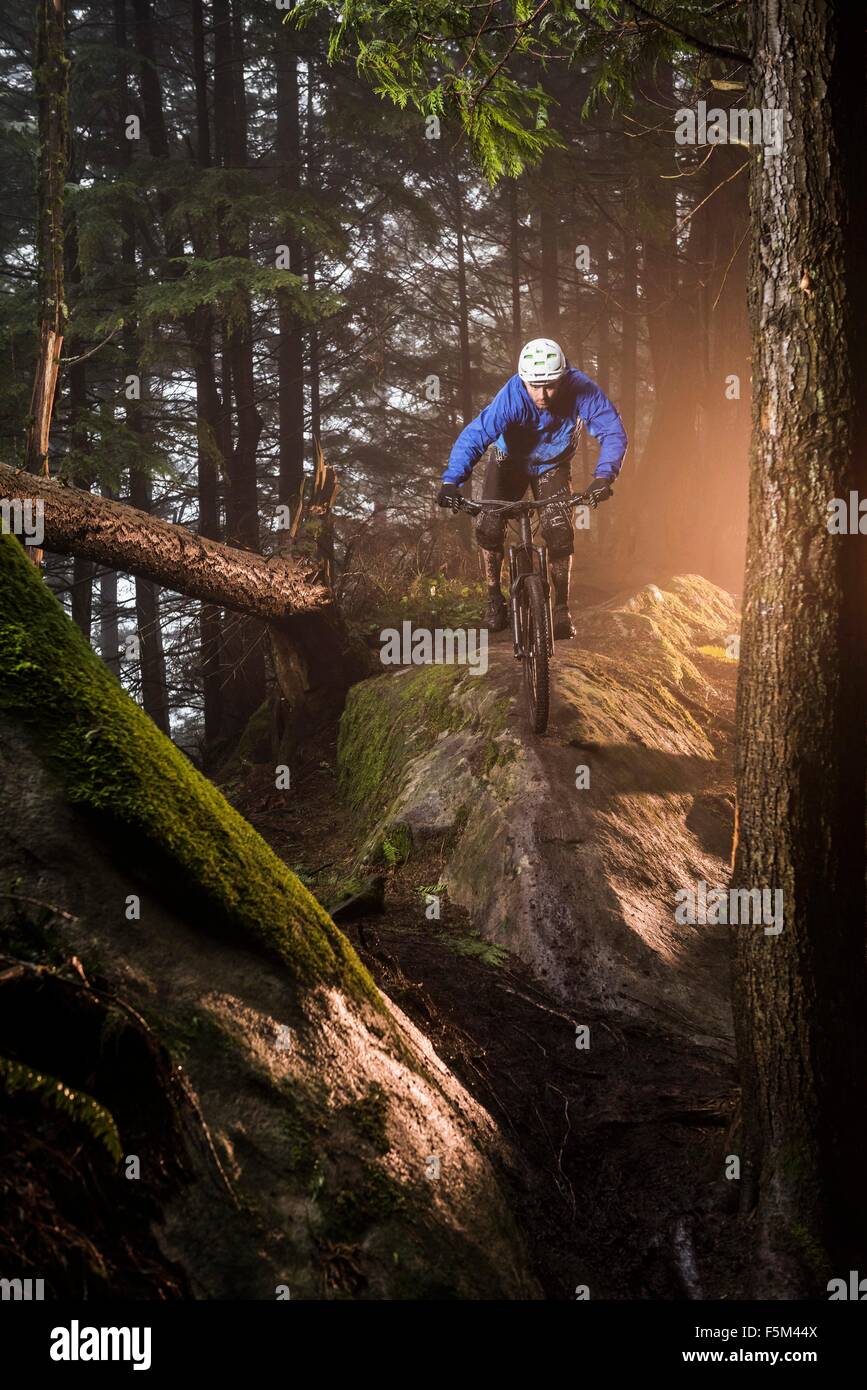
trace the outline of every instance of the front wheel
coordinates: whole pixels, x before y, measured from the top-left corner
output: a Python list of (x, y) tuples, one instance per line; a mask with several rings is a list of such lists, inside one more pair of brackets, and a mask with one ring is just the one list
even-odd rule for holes
[(524, 673), (531, 725), (535, 734), (543, 734), (547, 726), (549, 714), (549, 651), (548, 608), (541, 578), (535, 574), (525, 579), (520, 592), (520, 600), (523, 610), (522, 615), (524, 661)]

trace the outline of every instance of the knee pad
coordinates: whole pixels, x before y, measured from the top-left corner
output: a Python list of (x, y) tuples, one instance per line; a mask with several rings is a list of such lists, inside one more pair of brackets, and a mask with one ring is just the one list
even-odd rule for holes
[(574, 536), (570, 512), (564, 507), (553, 507), (544, 511), (542, 515), (541, 528), (551, 559), (571, 556), (574, 551)]
[(494, 551), (503, 549), (505, 529), (505, 520), (496, 516), (491, 512), (481, 514), (476, 523), (475, 531), (477, 544), (483, 549)]

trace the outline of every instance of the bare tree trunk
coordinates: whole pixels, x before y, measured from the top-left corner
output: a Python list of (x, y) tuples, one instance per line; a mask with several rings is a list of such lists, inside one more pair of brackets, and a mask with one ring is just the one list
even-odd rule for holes
[[(79, 355), (68, 366), (69, 438), (74, 461), (73, 480), (78, 487), (89, 489), (93, 481), (92, 475), (83, 462), (88, 452), (88, 434), (84, 423), (87, 407), (87, 362)], [(73, 620), (90, 644), (91, 639), (93, 610), (93, 581), (95, 568), (91, 562), (74, 556), (71, 589), (71, 612)], [(72, 286), (80, 284), (81, 275), (78, 257), (78, 240), (76, 220), (72, 218), (67, 232), (65, 248), (67, 282)], [(71, 336), (66, 342), (74, 342)]]
[(87, 640), (91, 641), (92, 624), (93, 620), (92, 587), (94, 575), (94, 566), (88, 562), (75, 557), (73, 565), (71, 599), (72, 618)]
[(458, 176), (454, 179), (455, 203), (456, 256), (458, 296), (460, 370), (460, 401), (463, 426), (469, 424), (473, 417), (472, 372), (469, 333), (469, 318), (464, 239), (465, 235), (463, 201), (463, 193)]
[[(742, 590), (747, 525), (750, 417), (750, 343), (745, 286), (746, 280), (748, 213), (737, 178), (720, 189), (714, 200), (713, 215), (709, 221), (710, 241), (706, 298), (708, 354), (704, 411), (706, 426), (703, 509), (708, 518), (705, 575), (734, 593)], [(743, 152), (732, 150), (732, 170)]]
[(828, 532), (830, 500), (867, 495), (867, 373), (864, 247), (867, 242), (867, 165), (864, 148), (865, 31), (862, 11), (842, 0), (753, 0), (751, 11), (757, 67), (752, 105), (786, 112), (784, 153), (754, 152), (752, 162), (753, 238), (750, 275), (754, 392), (748, 553), (739, 694), (737, 884), (783, 892), (783, 931), (773, 936), (750, 924), (736, 928), (735, 1022), (743, 1091), (745, 1146), (744, 1206), (754, 1204), (756, 1293), (766, 1297), (826, 1297), (827, 1280), (864, 1267), (867, 1249), (867, 970), (865, 966), (865, 633), (867, 626), (864, 540)]
[(597, 278), (599, 293), (596, 340), (596, 381), (606, 394), (610, 394), (610, 369), (611, 359), (610, 336), (610, 297), (609, 248), (609, 235), (607, 223), (603, 222), (600, 228), (598, 251)]
[(207, 66), (203, 4), (203, 0), (191, 0), (191, 19), (192, 49), (196, 114), (196, 159), (200, 168), (211, 167), (211, 145), (207, 79)]
[[(225, 468), (226, 456), (222, 451), (221, 414), (222, 408), (216, 381), (214, 349), (213, 313), (210, 304), (201, 304), (187, 322), (195, 365), (197, 430), (197, 486), (199, 510), (199, 534), (211, 539), (219, 539), (221, 534), (217, 461)], [(219, 607), (203, 603), (199, 616), (199, 651), (206, 747), (211, 747), (222, 737), (224, 724), (221, 619)], [(208, 102), (205, 30), (202, 0), (192, 0), (193, 63), (196, 99), (196, 157), (200, 170), (211, 167), (211, 144)], [(193, 226), (192, 239), (197, 255), (204, 256), (209, 249), (199, 228)]]
[(552, 201), (551, 192), (546, 180), (542, 187), (540, 201), (541, 279), (541, 292), (542, 310), (541, 333), (556, 340), (559, 334), (560, 320), (559, 297), (558, 210)]
[[(101, 571), (99, 578), (99, 648), (102, 659), (110, 671), (119, 678), (120, 674), (119, 628), (118, 619), (118, 578), (116, 570), (110, 569)], [(109, 487), (103, 486), (102, 496), (111, 499), (111, 493)]]
[[(170, 732), (168, 697), (162, 637), (161, 617), (158, 587), (144, 575), (138, 573), (135, 579), (136, 615), (141, 677), (141, 695), (143, 708), (165, 734)], [(131, 469), (130, 499), (132, 506), (150, 514), (152, 503), (150, 480), (139, 469)], [(131, 426), (143, 433), (141, 418), (137, 413), (135, 426), (130, 419)]]
[(106, 571), (100, 575), (99, 644), (100, 655), (108, 669), (119, 678), (121, 668), (119, 642), (118, 611), (118, 579), (116, 571)]
[[(319, 333), (315, 321), (309, 328), (309, 354), (308, 358), (310, 403), (310, 427), (315, 453), (316, 442), (321, 442), (320, 362), (319, 351)], [(307, 151), (307, 182), (311, 189), (320, 191), (320, 177), (314, 102), (314, 86), (316, 67), (309, 57), (307, 63), (308, 86), (306, 143)], [(315, 249), (308, 245), (306, 255), (307, 280), (308, 290), (312, 293), (316, 288), (316, 258)]]
[[(135, 600), (143, 708), (165, 734), (170, 732), (167, 688), (162, 639), (159, 591), (144, 575), (135, 577)], [(150, 0), (133, 0), (136, 48), (139, 55), (139, 80), (145, 130), (151, 155), (155, 158), (168, 158), (168, 149), (159, 79), (156, 70)], [(126, 416), (128, 428), (144, 440), (146, 432), (142, 402), (147, 393), (146, 379), (138, 361), (137, 326), (130, 307), (124, 323), (125, 377), (137, 377), (138, 396), (126, 396)], [(124, 0), (115, 0), (115, 26), (118, 45), (118, 97), (122, 115), (129, 107), (129, 81), (125, 55), (127, 46), (126, 13)], [(132, 505), (149, 514), (152, 505), (151, 484), (147, 471), (133, 465), (130, 469), (130, 498)], [(128, 217), (125, 221), (122, 256), (128, 272), (130, 294), (134, 291), (136, 268), (136, 241), (134, 224)], [(126, 140), (120, 141), (122, 163), (126, 166), (132, 161)], [(159, 202), (164, 216), (167, 210), (164, 196)]]
[[(226, 535), (233, 544), (253, 551), (260, 549), (257, 467), (257, 448), (264, 424), (256, 406), (250, 300), (246, 302), (238, 323), (223, 324), (223, 356), (224, 446), (229, 464), (229, 483), (226, 500)], [(241, 170), (247, 165), (246, 104), (244, 85), (244, 40), (241, 10), (229, 0), (214, 0), (213, 10), (215, 41), (214, 91), (216, 155), (223, 168)], [(224, 669), (229, 679), (225, 691), (226, 731), (238, 735), (265, 698), (264, 634), (260, 624), (243, 622), (230, 624), (225, 634)], [(221, 253), (249, 257), (249, 234), (243, 229), (236, 229), (230, 238), (220, 229)], [(235, 404), (236, 437), (232, 442), (231, 399)]]
[(508, 185), (510, 286), (511, 290), (511, 330), (513, 355), (513, 360), (516, 364), (522, 345), (522, 328), (520, 286), (520, 225), (518, 205), (518, 185), (516, 179), (510, 179)]
[[(38, 99), (37, 224), (37, 251), (39, 275), (39, 309), (40, 331), (24, 466), (32, 473), (48, 472), (49, 437), (65, 327), (63, 199), (68, 155), (68, 67), (64, 50), (65, 0), (39, 0), (34, 76)], [(40, 558), (40, 552), (33, 551), (34, 560)]]
[[(289, 298), (282, 294), (279, 303), (278, 386), (279, 448), (278, 501), (287, 506), (297, 497), (304, 473), (304, 402), (302, 330)], [(277, 109), (276, 129), (277, 157), (281, 187), (297, 196), (300, 190), (300, 165), (301, 157), (297, 58), (293, 48), (293, 35), (286, 25), (278, 25), (276, 37)], [(294, 228), (286, 227), (280, 239), (289, 247), (290, 270), (296, 275), (303, 277), (303, 253), (301, 240)]]
[[(74, 557), (71, 597), (71, 611), (73, 620), (90, 643), (93, 615), (93, 583), (95, 568), (91, 562), (80, 557)], [(86, 363), (80, 362), (71, 365), (69, 371), (69, 395), (72, 417), (70, 437), (72, 449), (83, 452), (87, 446), (87, 433), (81, 421), (86, 405)], [(91, 479), (78, 475), (75, 480), (78, 487), (90, 486)]]
[(623, 239), (623, 271), (620, 297), (622, 333), (619, 408), (630, 444), (634, 442), (637, 407), (637, 353), (638, 307), (637, 284), (637, 242), (635, 232), (637, 209), (634, 187), (630, 181), (624, 201), (625, 223), (626, 234)]

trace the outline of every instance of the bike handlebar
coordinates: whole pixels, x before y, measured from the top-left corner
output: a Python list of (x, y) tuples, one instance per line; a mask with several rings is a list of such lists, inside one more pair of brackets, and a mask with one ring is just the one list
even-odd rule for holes
[(500, 499), (481, 499), (477, 501), (456, 495), (448, 505), (454, 511), (460, 510), (476, 516), (483, 511), (500, 511), (509, 512), (514, 515), (541, 509), (551, 505), (571, 506), (586, 505), (594, 506), (598, 505), (588, 493), (572, 494), (567, 500), (554, 497), (543, 500), (511, 501)]

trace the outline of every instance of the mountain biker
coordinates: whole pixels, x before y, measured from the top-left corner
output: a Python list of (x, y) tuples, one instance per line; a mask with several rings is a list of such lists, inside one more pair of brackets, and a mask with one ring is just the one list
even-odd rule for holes
[[(450, 506), (488, 446), (496, 444), (486, 469), (483, 497), (519, 501), (529, 486), (536, 501), (550, 498), (554, 505), (541, 511), (541, 529), (548, 548), (554, 591), (554, 638), (558, 640), (575, 636), (569, 612), (569, 591), (574, 544), (571, 509), (555, 503), (571, 496), (571, 464), (583, 423), (601, 445), (593, 479), (586, 490), (595, 505), (611, 496), (627, 447), (627, 436), (616, 408), (592, 379), (569, 365), (559, 344), (547, 338), (537, 338), (525, 344), (519, 356), (518, 370), (475, 419), (465, 427), (454, 443), (437, 500), (440, 506)], [(481, 514), (476, 524), (476, 540), (483, 552), (488, 592), (486, 619), (489, 629), (497, 632), (507, 626), (507, 607), (501, 588), (505, 519), (491, 512)]]

